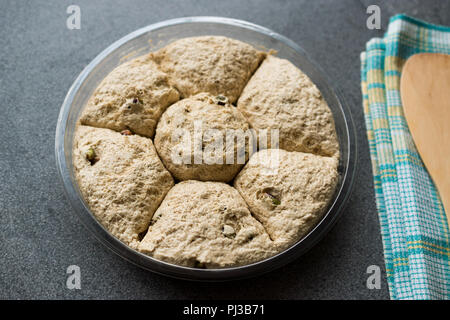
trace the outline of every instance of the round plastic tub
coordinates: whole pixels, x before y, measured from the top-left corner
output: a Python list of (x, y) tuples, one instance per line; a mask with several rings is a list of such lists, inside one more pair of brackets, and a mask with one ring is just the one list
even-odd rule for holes
[[(355, 130), (349, 109), (345, 104), (343, 98), (332, 85), (325, 74), (308, 56), (302, 48), (290, 40), (266, 28), (243, 21), (218, 17), (187, 17), (160, 22), (140, 29), (115, 42), (98, 55), (81, 73), (70, 88), (60, 110), (56, 132), (55, 146), (57, 166), (69, 201), (82, 222), (95, 236), (101, 242), (121, 257), (143, 268), (160, 274), (183, 279), (207, 281), (218, 281), (231, 280), (255, 276), (276, 269), (299, 257), (317, 243), (329, 230), (343, 212), (345, 203), (350, 195), (357, 160)], [(332, 111), (340, 144), (340, 180), (335, 196), (322, 220), (305, 237), (289, 248), (274, 256), (259, 262), (243, 266), (220, 269), (197, 269), (170, 264), (155, 259), (132, 249), (110, 234), (96, 219), (85, 202), (75, 179), (72, 161), (72, 145), (75, 128), (79, 115), (88, 99), (103, 78), (119, 64), (151, 51), (156, 50), (177, 39), (203, 35), (219, 35), (237, 39), (264, 50), (272, 49), (276, 51), (278, 57), (287, 59), (307, 74), (320, 90)]]

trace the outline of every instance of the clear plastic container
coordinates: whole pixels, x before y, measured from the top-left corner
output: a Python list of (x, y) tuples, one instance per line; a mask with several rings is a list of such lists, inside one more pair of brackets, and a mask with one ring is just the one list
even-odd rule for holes
[[(299, 257), (319, 241), (329, 230), (343, 211), (345, 203), (350, 195), (357, 159), (355, 129), (349, 110), (340, 94), (329, 81), (325, 74), (308, 56), (302, 48), (290, 40), (266, 28), (247, 22), (233, 19), (217, 17), (188, 17), (164, 21), (148, 26), (133, 32), (112, 44), (89, 63), (72, 85), (62, 105), (57, 124), (55, 146), (57, 166), (68, 198), (73, 208), (85, 226), (105, 245), (118, 255), (143, 268), (161, 274), (184, 279), (210, 281), (224, 281), (255, 276), (275, 269)], [(72, 160), (72, 143), (77, 120), (87, 100), (103, 78), (119, 64), (151, 51), (156, 50), (175, 40), (186, 37), (202, 35), (220, 35), (237, 39), (264, 50), (272, 49), (277, 51), (277, 56), (288, 59), (310, 77), (320, 90), (332, 110), (339, 139), (341, 156), (340, 165), (340, 181), (334, 198), (323, 218), (309, 234), (288, 249), (274, 256), (259, 262), (243, 266), (220, 269), (197, 269), (170, 264), (155, 259), (132, 249), (110, 234), (96, 219), (89, 209), (81, 194), (75, 178)]]

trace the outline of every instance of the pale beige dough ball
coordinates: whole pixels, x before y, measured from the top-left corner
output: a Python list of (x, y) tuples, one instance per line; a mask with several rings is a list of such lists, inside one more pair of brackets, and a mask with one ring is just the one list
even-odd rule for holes
[(184, 98), (194, 95), (201, 92), (207, 92), (213, 95), (223, 94), (228, 97), (232, 104), (236, 101), (245, 85), (264, 57), (265, 53), (257, 50), (248, 44), (230, 38), (219, 36), (203, 36), (201, 37), (183, 38), (172, 43), (154, 54), (155, 61), (157, 61), (163, 71), (169, 74), (171, 80)]
[(139, 247), (140, 251), (160, 260), (183, 266), (205, 268), (220, 268), (250, 264), (276, 254), (271, 240), (261, 224), (251, 215), (244, 200), (234, 188), (226, 184), (218, 182), (184, 181), (172, 187), (153, 217), (148, 231)]
[(153, 137), (156, 124), (160, 116), (168, 106), (179, 99), (179, 92), (169, 85), (167, 75), (159, 70), (157, 66), (151, 59), (151, 55), (146, 55), (120, 65), (104, 78), (89, 100), (80, 118), (81, 124), (112, 129), (118, 131), (128, 129), (135, 133), (149, 137)]
[(153, 215), (166, 194), (174, 184), (173, 179), (170, 174), (164, 167), (157, 155), (151, 140), (137, 135), (126, 136), (112, 130), (83, 126), (77, 126), (73, 147), (73, 163), (77, 182), (85, 200), (95, 216), (102, 225), (115, 236), (132, 248), (136, 248), (142, 237), (141, 233), (146, 231)]
[[(156, 130), (155, 139), (155, 146), (159, 155), (167, 169), (179, 180), (221, 181), (226, 182), (231, 181), (248, 159), (249, 147), (253, 136), (249, 130), (249, 126), (245, 119), (235, 107), (228, 103), (218, 103), (216, 98), (206, 93), (202, 93), (192, 97), (184, 99), (170, 106), (161, 117)], [(227, 134), (231, 137), (233, 132), (244, 138), (227, 141)], [(200, 157), (196, 164), (196, 153)]]
[[(264, 61), (249, 81), (238, 100), (237, 107), (246, 118), (254, 129), (279, 129), (279, 147), (285, 150), (307, 152), (327, 156), (339, 157), (339, 145), (332, 113), (317, 87), (311, 81), (306, 75), (287, 60), (282, 59), (269, 55)], [(267, 143), (270, 147), (270, 137)]]
[(323, 216), (333, 198), (338, 181), (337, 160), (333, 158), (298, 152), (290, 152), (279, 149), (266, 149), (254, 154), (246, 165), (235, 179), (234, 185), (248, 205), (252, 213), (263, 225), (278, 248), (282, 250), (294, 244), (308, 233), (318, 222)]

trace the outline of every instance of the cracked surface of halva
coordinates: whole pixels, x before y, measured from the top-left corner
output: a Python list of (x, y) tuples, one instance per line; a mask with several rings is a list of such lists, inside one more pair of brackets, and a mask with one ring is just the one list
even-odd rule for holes
[(271, 240), (261, 224), (251, 214), (245, 202), (236, 190), (227, 184), (219, 182), (203, 182), (190, 180), (179, 183), (171, 189), (153, 217), (152, 222), (146, 235), (140, 245), (139, 250), (161, 260), (180, 265), (192, 267), (220, 268), (232, 266), (244, 265), (264, 259), (276, 253), (275, 249)]
[[(202, 93), (179, 101), (168, 108), (161, 118), (156, 129), (155, 146), (163, 162), (170, 172), (179, 180), (221, 181), (226, 182), (232, 180), (248, 159), (248, 150), (245, 144), (249, 139), (236, 139), (229, 133), (236, 132), (246, 133), (249, 126), (242, 114), (232, 105), (228, 103), (221, 105), (217, 104), (211, 95)], [(204, 140), (196, 139), (195, 127), (195, 121), (201, 121), (200, 130)], [(234, 138), (233, 143), (227, 142), (227, 132)], [(195, 151), (200, 155), (200, 163), (195, 163)], [(238, 161), (238, 153), (240, 153), (242, 161)], [(232, 163), (227, 162), (227, 155), (231, 159)]]
[(203, 36), (199, 37), (185, 38), (175, 41), (153, 54), (155, 61), (160, 65), (161, 69), (169, 75), (171, 81), (184, 98), (203, 92), (207, 92), (213, 95), (223, 94), (233, 103), (237, 100), (247, 82), (262, 61), (266, 54), (241, 41), (221, 36)]
[[(74, 139), (73, 159), (77, 181), (84, 197), (94, 215), (111, 233), (132, 248), (169, 263), (200, 268), (222, 268), (248, 264), (270, 257), (294, 244), (308, 233), (321, 219), (334, 195), (338, 179), (339, 146), (332, 114), (317, 87), (297, 68), (288, 61), (269, 55), (237, 40), (216, 36), (179, 39), (157, 51), (135, 59), (117, 67), (101, 82), (83, 111)], [(213, 128), (223, 135), (226, 130), (279, 129), (280, 150), (261, 150), (249, 158), (248, 149), (244, 147), (246, 164), (208, 163), (179, 165), (172, 162), (172, 153), (177, 147), (177, 141), (171, 141), (177, 129), (188, 130), (192, 139), (194, 121), (202, 121), (202, 132)], [(236, 161), (238, 146), (229, 147), (224, 140), (223, 153), (232, 152)], [(211, 137), (202, 140), (201, 150), (207, 152), (213, 141)], [(267, 171), (267, 162), (279, 161), (276, 170)], [(91, 147), (96, 157), (95, 162), (86, 154)], [(228, 98), (219, 102), (219, 95)]]
[(156, 125), (161, 115), (169, 105), (179, 100), (179, 92), (169, 84), (167, 75), (159, 70), (156, 64), (152, 61), (151, 56), (147, 54), (120, 65), (104, 78), (89, 100), (80, 118), (81, 124), (121, 131), (127, 129), (137, 134), (153, 138)]
[[(150, 139), (136, 135), (126, 136), (112, 130), (85, 126), (78, 126), (73, 149), (73, 161), (76, 177), (81, 191), (92, 212), (103, 226), (115, 236), (133, 248), (136, 248), (140, 240), (140, 234), (146, 231), (151, 218), (166, 194), (175, 182), (160, 160)], [(97, 161), (92, 165), (86, 158), (86, 152), (91, 148), (96, 152)]]
[[(279, 129), (279, 147), (288, 151), (296, 151), (312, 153), (327, 156), (339, 157), (339, 145), (332, 113), (317, 87), (313, 84), (309, 78), (289, 61), (269, 55), (263, 62), (248, 83), (238, 101), (237, 106), (253, 128), (258, 129)], [(267, 143), (270, 147), (270, 137)]]
[[(286, 249), (307, 234), (317, 223), (321, 219), (334, 195), (335, 189), (338, 182), (337, 160), (331, 157), (324, 157), (317, 155), (298, 152), (291, 152), (280, 149), (267, 149), (254, 154), (246, 165), (235, 179), (234, 185), (246, 202), (254, 215), (263, 225), (280, 250)], [(276, 168), (266, 170), (273, 163), (278, 164)]]

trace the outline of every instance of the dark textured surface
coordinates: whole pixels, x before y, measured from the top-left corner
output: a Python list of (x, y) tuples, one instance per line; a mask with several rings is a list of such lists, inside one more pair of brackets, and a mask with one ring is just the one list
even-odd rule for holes
[[(389, 297), (385, 279), (382, 246), (372, 184), (371, 169), (362, 111), (359, 82), (359, 54), (368, 38), (382, 35), (385, 30), (373, 31), (366, 29), (366, 6), (377, 2), (381, 7), (382, 27), (386, 29), (388, 17), (401, 11), (439, 24), (450, 24), (450, 1), (358, 1), (354, 0), (328, 1), (241, 1), (166, 1), (29, 1), (3, 0), (0, 4), (0, 71), (0, 93), (1, 101), (0, 124), (0, 298), (47, 299), (63, 298), (180, 299), (187, 298), (342, 299), (385, 299)], [(313, 249), (300, 259), (278, 270), (258, 278), (237, 282), (213, 284), (192, 283), (167, 278), (144, 271), (115, 255), (101, 245), (81, 224), (70, 208), (57, 175), (54, 156), (54, 135), (59, 108), (68, 89), (79, 73), (99, 52), (116, 40), (136, 29), (165, 19), (194, 15), (214, 15), (242, 19), (265, 26), (290, 38), (306, 49), (342, 90), (352, 110), (358, 133), (359, 153), (359, 172), (354, 190), (343, 217), (329, 234)], [(67, 290), (66, 285), (66, 267), (73, 264), (81, 266), (82, 290)], [(382, 289), (368, 291), (366, 284), (368, 265), (379, 265), (383, 271)], [(81, 6), (81, 30), (67, 30), (66, 25), (66, 8), (70, 3)]]

